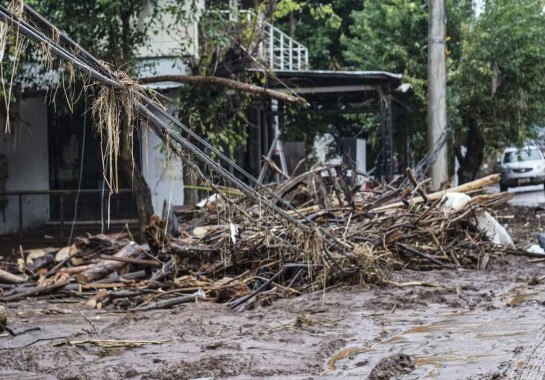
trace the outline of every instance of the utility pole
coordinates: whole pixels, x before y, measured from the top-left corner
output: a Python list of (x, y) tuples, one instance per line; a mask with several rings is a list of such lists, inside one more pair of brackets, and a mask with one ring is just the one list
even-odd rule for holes
[[(429, 0), (429, 26), (428, 49), (428, 151), (433, 151), (438, 142), (447, 128), (447, 114), (446, 73), (446, 13), (444, 0)], [(430, 175), (432, 180), (432, 185), (434, 189), (438, 189), (444, 182), (448, 180), (448, 167), (447, 144), (446, 141), (438, 152), (436, 161), (431, 167)]]

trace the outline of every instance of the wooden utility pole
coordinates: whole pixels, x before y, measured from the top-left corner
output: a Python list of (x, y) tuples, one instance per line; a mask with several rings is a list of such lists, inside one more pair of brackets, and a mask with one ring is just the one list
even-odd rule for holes
[[(433, 151), (438, 142), (447, 128), (447, 114), (446, 73), (446, 13), (444, 0), (429, 0), (429, 27), (428, 50), (428, 151)], [(435, 162), (431, 167), (430, 175), (432, 180), (432, 185), (434, 189), (438, 189), (444, 182), (448, 180), (448, 167), (447, 144), (445, 143), (439, 151)]]

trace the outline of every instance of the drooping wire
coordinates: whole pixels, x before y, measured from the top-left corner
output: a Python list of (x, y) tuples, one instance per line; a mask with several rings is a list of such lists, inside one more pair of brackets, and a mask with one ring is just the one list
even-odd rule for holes
[(73, 234), (77, 218), (77, 213), (80, 194), (81, 190), (82, 182), (84, 171), (84, 166), (85, 148), (86, 140), (87, 120), (87, 116), (88, 98), (89, 97), (85, 96), (85, 104), (83, 116), (82, 137), (81, 153), (80, 164), (80, 169), (78, 186), (78, 190), (76, 195), (75, 204), (74, 214), (72, 222), (70, 234), (68, 244), (70, 246), (72, 242)]
[[(137, 105), (142, 118), (152, 120), (151, 125), (155, 132), (163, 139), (171, 138), (193, 154), (206, 165), (236, 186), (248, 196), (259, 202), (284, 219), (295, 224), (304, 231), (309, 231), (309, 227), (302, 222), (305, 221), (311, 226), (322, 232), (330, 243), (340, 249), (340, 253), (346, 256), (345, 252), (346, 246), (328, 232), (320, 227), (267, 187), (260, 183), (243, 169), (219, 152), (212, 146), (155, 103), (144, 94), (136, 93), (142, 99)], [(33, 26), (15, 16), (4, 7), (0, 5), (0, 20), (17, 27), (20, 33), (39, 42), (48, 42), (49, 49), (61, 58), (69, 61), (81, 70), (102, 83), (116, 89), (124, 88), (99, 61), (62, 33), (61, 38), (76, 51), (75, 52), (68, 50), (52, 40)], [(281, 209), (231, 173), (223, 169), (220, 164), (213, 160), (199, 148), (192, 144), (157, 117), (156, 112), (164, 116), (200, 143), (214, 152), (223, 160), (229, 163), (252, 183), (263, 190), (303, 220), (298, 220), (287, 212)], [(39, 22), (46, 23), (49, 28), (54, 28), (54, 26), (42, 18)], [(83, 52), (85, 57), (77, 56)]]

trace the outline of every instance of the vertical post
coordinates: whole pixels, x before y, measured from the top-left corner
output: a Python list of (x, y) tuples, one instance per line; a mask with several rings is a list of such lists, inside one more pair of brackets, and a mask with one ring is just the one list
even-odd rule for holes
[(255, 111), (256, 117), (256, 126), (257, 124), (256, 133), (257, 137), (255, 142), (256, 144), (256, 168), (257, 168), (256, 172), (259, 172), (262, 154), (262, 127), (263, 129), (261, 106), (257, 107), (256, 107)]
[(269, 25), (269, 55), (270, 69), (275, 69), (274, 64), (274, 29), (273, 25)]
[(275, 134), (277, 138), (276, 148), (279, 156), (280, 167), (285, 174), (288, 174), (287, 161), (286, 163), (285, 153), (283, 149), (283, 144), (281, 138), (281, 132), (284, 113), (284, 107), (283, 102), (279, 104), (276, 100), (277, 115), (278, 114), (277, 118), (275, 121)]
[(389, 181), (392, 180), (394, 173), (394, 151), (393, 134), (392, 111), (392, 96), (389, 94), (381, 94), (381, 144), (382, 146), (378, 169), (380, 169), (378, 173), (379, 178)]
[(19, 217), (19, 234), (22, 235), (23, 231), (23, 213), (22, 194), (18, 194), (18, 199)]
[[(447, 129), (446, 76), (446, 49), (445, 44), (446, 22), (446, 16), (444, 0), (429, 0), (429, 21), (428, 62), (428, 150), (432, 151)], [(436, 161), (432, 164), (430, 173), (433, 188), (438, 189), (442, 184), (448, 180), (448, 169), (447, 144), (444, 144), (438, 152)]]
[(60, 202), (60, 236), (62, 240), (64, 237), (64, 194), (61, 194), (59, 204)]
[(282, 33), (280, 33), (280, 62), (281, 64), (279, 69), (282, 70), (284, 70), (284, 34)]
[(229, 21), (233, 22), (236, 21), (238, 10), (238, 0), (229, 0)]
[(289, 69), (290, 71), (293, 70), (293, 39), (290, 38), (289, 41)]

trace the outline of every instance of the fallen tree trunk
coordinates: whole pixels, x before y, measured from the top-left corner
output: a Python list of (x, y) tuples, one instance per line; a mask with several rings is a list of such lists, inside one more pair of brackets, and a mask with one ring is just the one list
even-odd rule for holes
[[(465, 193), (476, 190), (498, 183), (500, 179), (500, 174), (494, 174), (489, 176), (470, 182), (463, 184), (459, 186), (429, 194), (428, 194), (427, 198), (432, 201), (437, 200), (443, 198), (445, 194), (454, 192)], [(378, 212), (401, 207), (405, 206), (405, 202), (397, 202), (369, 210), (373, 212)], [(415, 204), (424, 202), (424, 198), (419, 197), (411, 199), (411, 203)]]
[[(124, 262), (116, 260), (104, 260), (86, 270), (76, 276), (76, 281), (80, 283), (88, 283), (102, 279), (117, 269), (118, 269), (127, 264)], [(117, 258), (129, 258), (134, 257), (140, 253), (139, 245), (134, 242), (130, 242), (113, 256)]]
[(235, 90), (268, 97), (290, 103), (301, 105), (305, 105), (307, 104), (306, 100), (300, 97), (294, 96), (278, 91), (265, 88), (258, 86), (221, 77), (209, 76), (168, 75), (161, 76), (149, 77), (140, 79), (140, 82), (144, 84), (148, 83), (165, 82), (176, 82), (192, 84), (199, 84), (218, 85), (230, 88)]

